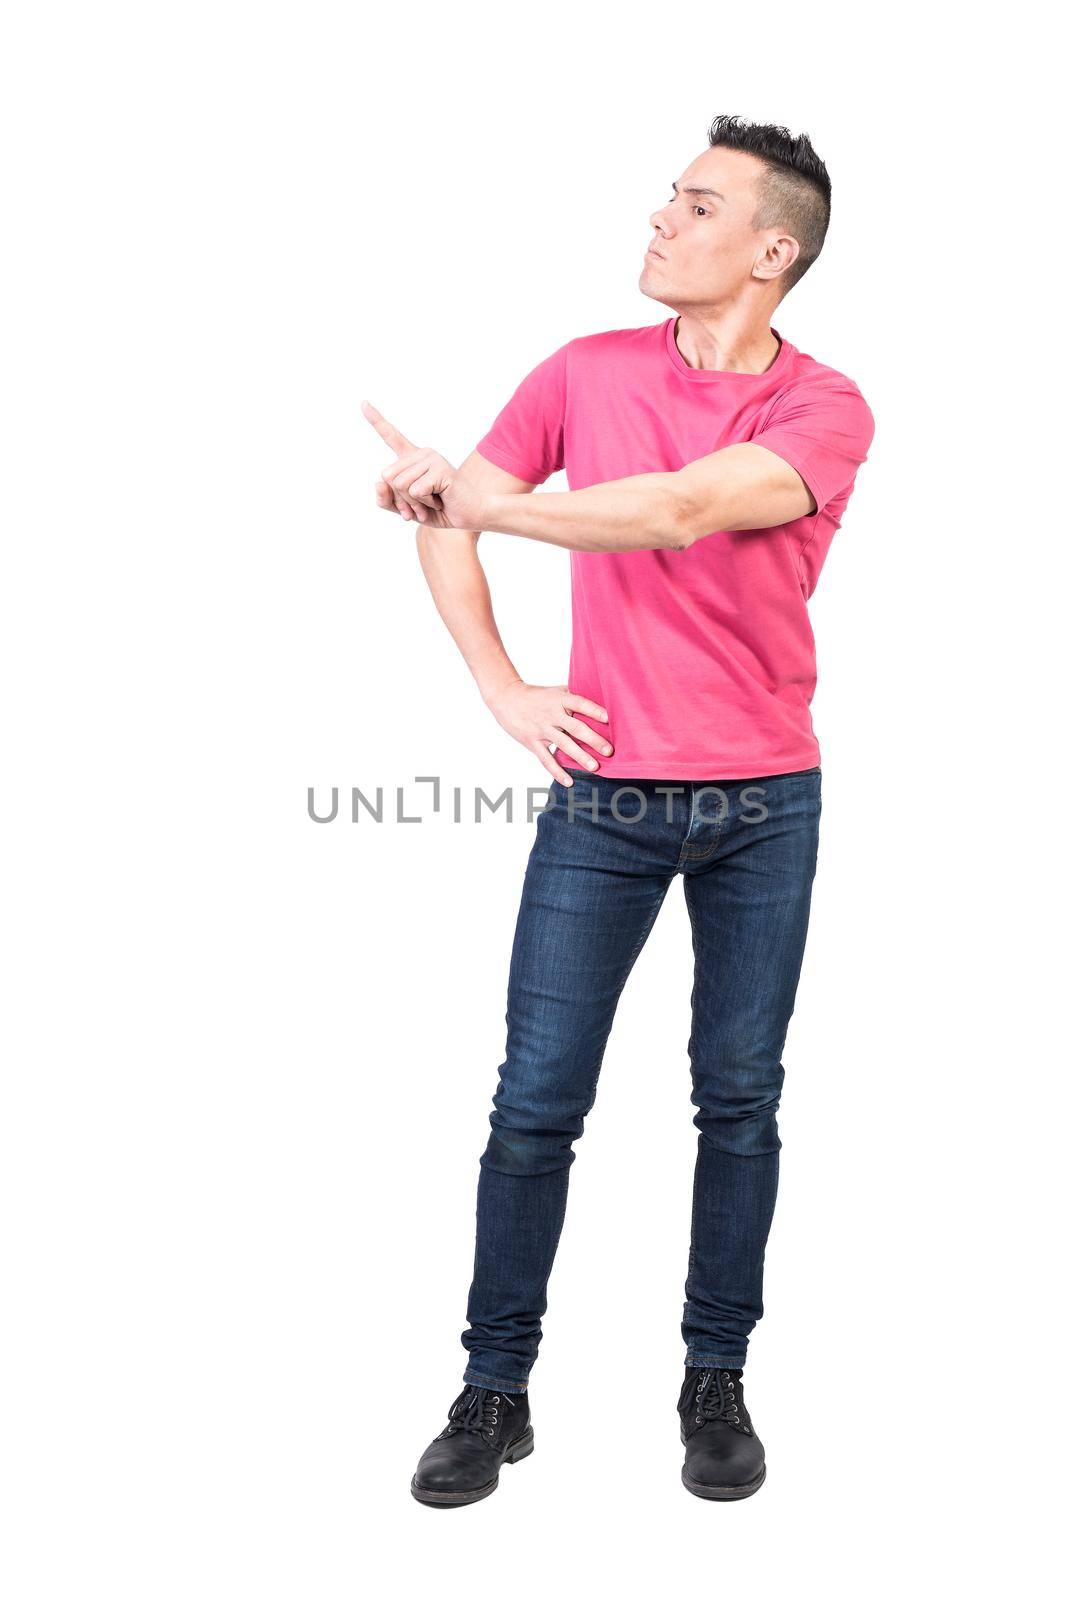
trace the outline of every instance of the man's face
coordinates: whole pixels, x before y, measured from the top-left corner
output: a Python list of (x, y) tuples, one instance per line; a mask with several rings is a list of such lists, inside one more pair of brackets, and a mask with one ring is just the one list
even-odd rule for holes
[[(754, 230), (750, 224), (759, 204), (759, 185), (766, 172), (764, 164), (745, 152), (711, 146), (692, 162), (677, 181), (677, 189), (650, 218), (655, 233), (649, 247), (660, 255), (647, 253), (639, 282), (641, 292), (676, 309), (689, 305), (710, 305), (734, 298), (752, 277), (754, 265), (762, 258), (767, 240), (776, 236), (777, 230)], [(713, 193), (686, 193), (688, 189), (707, 190)]]

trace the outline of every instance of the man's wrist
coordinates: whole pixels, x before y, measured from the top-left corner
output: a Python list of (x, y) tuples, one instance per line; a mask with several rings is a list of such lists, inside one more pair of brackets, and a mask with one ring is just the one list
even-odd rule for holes
[(518, 673), (513, 670), (507, 674), (496, 674), (479, 682), (479, 688), (484, 702), (491, 711), (495, 709), (505, 692), (513, 686), (523, 681)]
[(497, 517), (503, 513), (503, 503), (512, 497), (491, 492), (485, 494), (481, 497), (480, 510), (480, 528), (484, 531), (501, 531), (498, 524)]

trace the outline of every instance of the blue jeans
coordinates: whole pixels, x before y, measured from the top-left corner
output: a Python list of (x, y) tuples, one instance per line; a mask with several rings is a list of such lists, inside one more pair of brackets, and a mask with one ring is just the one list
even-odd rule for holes
[(682, 875), (695, 959), (689, 1056), (698, 1134), (689, 1259), (682, 1327), (687, 1365), (743, 1368), (750, 1333), (761, 1314), (764, 1254), (776, 1197), (780, 1143), (776, 1118), (784, 1074), (780, 1060), (800, 974), (817, 853), (822, 774), (814, 770), (732, 782), (612, 778), (575, 772), (571, 789), (553, 779), (528, 860), (511, 956), (506, 1017), (507, 1041), (478, 1180), (474, 1274), (461, 1341), (468, 1358), (463, 1381), (517, 1392), (525, 1389), (539, 1346), (549, 1278), (564, 1218), (573, 1145), (594, 1102), (600, 1066), (621, 991), (675, 876)]

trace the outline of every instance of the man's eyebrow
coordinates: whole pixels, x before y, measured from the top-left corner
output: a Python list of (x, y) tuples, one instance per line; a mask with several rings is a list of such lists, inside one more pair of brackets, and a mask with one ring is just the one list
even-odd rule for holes
[[(688, 186), (681, 192), (692, 195), (699, 195), (711, 197), (726, 203), (724, 197), (718, 192), (709, 188), (694, 187)], [(676, 194), (680, 192), (676, 181), (672, 181), (672, 187)]]

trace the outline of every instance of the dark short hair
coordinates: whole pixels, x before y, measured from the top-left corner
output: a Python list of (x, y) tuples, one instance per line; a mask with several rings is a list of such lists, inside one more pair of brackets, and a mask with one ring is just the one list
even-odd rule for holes
[(784, 276), (784, 294), (796, 284), (821, 252), (830, 217), (831, 185), (826, 166), (815, 151), (807, 134), (794, 135), (783, 126), (750, 122), (738, 116), (717, 115), (708, 131), (709, 145), (740, 150), (762, 161), (767, 169), (761, 187), (759, 204), (751, 222), (755, 229), (781, 225), (798, 241), (801, 253)]

